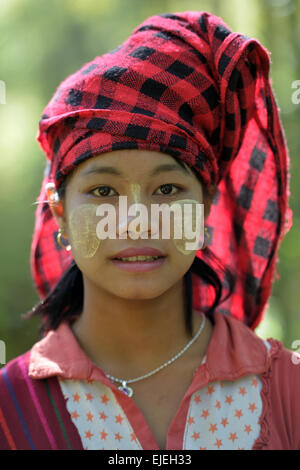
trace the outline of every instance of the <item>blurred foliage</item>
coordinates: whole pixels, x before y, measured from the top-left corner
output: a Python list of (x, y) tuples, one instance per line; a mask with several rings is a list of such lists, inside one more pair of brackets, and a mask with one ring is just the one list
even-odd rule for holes
[(0, 161), (1, 261), (0, 284), (0, 338), (6, 342), (6, 362), (24, 352), (36, 341), (39, 319), (23, 322), (21, 315), (32, 308), (39, 300), (33, 286), (29, 262), (30, 247), (36, 206), (32, 204), (38, 196), (46, 158), (35, 141), (38, 123), (42, 112), (60, 82), (87, 62), (112, 49), (124, 41), (136, 26), (150, 16), (161, 13), (191, 10), (205, 10), (222, 17), (232, 30), (257, 38), (271, 53), (272, 66), (271, 74), (291, 157), (291, 194), (290, 203), (294, 213), (294, 225), (282, 244), (279, 254), (278, 270), (280, 279), (275, 282), (265, 318), (256, 331), (262, 337), (274, 337), (281, 340), (287, 348), (291, 348), (292, 341), (300, 338), (299, 314), (297, 304), (300, 285), (300, 194), (298, 186), (300, 182), (300, 169), (298, 156), (300, 152), (299, 128), (300, 122), (300, 105), (292, 104), (292, 83), (300, 78), (300, 6), (298, 0), (184, 0), (69, 0), (0, 0), (0, 79), (6, 84), (6, 104), (0, 104), (0, 139), (1, 157)]

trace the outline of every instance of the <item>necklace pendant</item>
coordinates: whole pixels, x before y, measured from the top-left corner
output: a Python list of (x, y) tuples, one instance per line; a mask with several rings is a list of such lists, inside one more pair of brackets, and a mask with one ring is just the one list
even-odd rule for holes
[(126, 385), (126, 381), (122, 381), (122, 386), (121, 384), (118, 388), (129, 397), (132, 397), (133, 393), (133, 389), (130, 387)]

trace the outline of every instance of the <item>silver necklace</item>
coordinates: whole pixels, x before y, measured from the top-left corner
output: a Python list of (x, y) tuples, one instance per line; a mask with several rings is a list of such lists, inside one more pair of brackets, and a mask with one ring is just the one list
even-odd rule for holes
[(195, 335), (182, 350), (169, 360), (162, 365), (157, 368), (146, 374), (133, 379), (126, 380), (117, 378), (110, 375), (107, 372), (106, 375), (109, 379), (122, 383), (118, 388), (123, 392), (131, 398), (133, 394), (133, 389), (126, 384), (131, 383), (141, 380), (150, 376), (154, 374), (163, 368), (167, 366), (173, 362), (181, 356), (194, 342), (198, 338), (202, 331), (204, 327), (205, 323), (205, 316), (206, 315), (202, 314), (202, 321), (200, 327), (198, 331)]

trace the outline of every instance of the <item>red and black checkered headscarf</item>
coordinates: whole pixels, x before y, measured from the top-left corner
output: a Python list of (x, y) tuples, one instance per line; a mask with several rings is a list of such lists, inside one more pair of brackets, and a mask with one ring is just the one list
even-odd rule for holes
[[(40, 121), (38, 139), (48, 159), (48, 163), (37, 202), (46, 200), (45, 184), (51, 181), (58, 185), (80, 163), (99, 154), (119, 149), (144, 149), (158, 151), (180, 158), (199, 173), (199, 178), (206, 186), (217, 185), (217, 192), (206, 224), (210, 234), (210, 249), (222, 262), (224, 266), (235, 273), (235, 288), (233, 294), (219, 305), (219, 310), (243, 321), (253, 329), (259, 323), (270, 296), (280, 242), (292, 223), (292, 213), (288, 206), (289, 188), (289, 158), (276, 104), (269, 79), (270, 60), (268, 51), (256, 40), (230, 30), (220, 18), (205, 12), (189, 12), (153, 16), (137, 27), (126, 41), (114, 50), (94, 59), (61, 83), (45, 110)], [(45, 297), (58, 281), (73, 259), (71, 254), (59, 246), (56, 241), (58, 227), (46, 202), (40, 203), (37, 208), (31, 255), (31, 267), (36, 287), (41, 297)], [(193, 307), (198, 308), (213, 303), (214, 290), (195, 275), (193, 281)], [(207, 257), (206, 250), (199, 250), (196, 255), (218, 272), (220, 267)], [(227, 272), (221, 279), (225, 286)]]

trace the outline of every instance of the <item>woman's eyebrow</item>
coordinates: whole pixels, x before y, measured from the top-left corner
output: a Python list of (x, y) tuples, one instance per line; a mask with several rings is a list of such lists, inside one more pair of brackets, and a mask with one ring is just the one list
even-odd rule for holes
[(179, 171), (189, 174), (188, 170), (183, 166), (178, 165), (180, 164), (175, 163), (173, 164), (163, 164), (155, 168), (150, 174), (150, 176), (155, 176), (163, 172), (174, 171)]
[[(121, 171), (116, 168), (112, 166), (106, 166), (102, 167), (93, 165), (88, 169), (84, 171), (79, 175), (83, 177), (92, 174), (110, 174), (120, 176), (125, 178), (125, 175)], [(188, 175), (190, 174), (187, 169), (177, 164), (162, 164), (153, 169), (148, 176), (152, 177), (164, 172), (175, 171), (179, 171), (183, 172)]]

